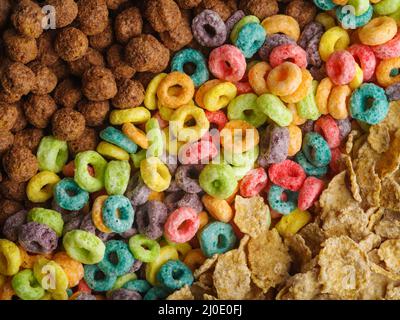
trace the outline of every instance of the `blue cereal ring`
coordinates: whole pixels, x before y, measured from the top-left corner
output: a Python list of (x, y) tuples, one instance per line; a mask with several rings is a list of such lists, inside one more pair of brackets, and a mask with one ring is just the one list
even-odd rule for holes
[(161, 287), (153, 287), (146, 293), (143, 299), (144, 300), (161, 300), (166, 298), (169, 294), (169, 293), (165, 288)]
[(336, 10), (336, 16), (337, 18), (344, 28), (349, 29), (355, 29), (363, 26), (367, 24), (371, 19), (373, 15), (373, 8), (370, 4), (368, 10), (364, 13), (358, 16), (356, 16), (347, 9), (346, 6), (339, 6)]
[(326, 11), (331, 10), (336, 7), (336, 4), (331, 0), (314, 0), (314, 4), (319, 8)]
[(57, 204), (62, 208), (66, 210), (75, 211), (81, 210), (89, 200), (89, 193), (81, 188), (79, 186), (72, 178), (64, 178), (55, 185), (54, 190), (54, 198)]
[(111, 126), (110, 126), (100, 132), (100, 137), (104, 140), (121, 148), (127, 152), (131, 154), (132, 154), (136, 153), (138, 146), (119, 130)]
[[(131, 268), (135, 261), (135, 260), (130, 251), (128, 245), (124, 242), (120, 240), (111, 240), (106, 243), (105, 253), (102, 261), (98, 263), (98, 267), (107, 275), (116, 275), (117, 277), (126, 274)], [(113, 261), (114, 256), (116, 256), (115, 261)]]
[(112, 274), (106, 274), (97, 266), (99, 265), (85, 265), (84, 268), (84, 279), (87, 284), (92, 290), (97, 291), (106, 291), (111, 290), (117, 278), (117, 276)]
[(328, 167), (327, 166), (321, 167), (317, 167), (310, 163), (307, 159), (302, 151), (300, 151), (296, 154), (295, 159), (295, 161), (304, 169), (305, 173), (309, 176), (321, 177), (325, 175), (328, 171)]
[(180, 51), (176, 53), (171, 63), (171, 71), (178, 71), (185, 74), (184, 68), (185, 64), (191, 63), (195, 65), (195, 69), (194, 73), (190, 75), (190, 76), (193, 81), (195, 86), (197, 87), (201, 85), (209, 79), (209, 72), (207, 68), (207, 64), (204, 55), (200, 52), (194, 49), (189, 48)]
[[(102, 210), (102, 214), (104, 222), (104, 224), (114, 232), (118, 233), (122, 233), (126, 231), (131, 228), (134, 221), (134, 210), (130, 201), (127, 197), (120, 195), (113, 195), (108, 197), (104, 203)], [(119, 214), (116, 213), (119, 211)]]
[(143, 295), (144, 294), (146, 294), (151, 288), (151, 286), (149, 282), (145, 280), (135, 279), (136, 280), (131, 280), (124, 284), (122, 288), (130, 290), (135, 291)]
[(328, 144), (324, 138), (319, 134), (315, 132), (309, 132), (304, 136), (303, 141), (302, 150), (305, 156), (310, 163), (317, 167), (322, 167), (326, 166), (330, 163), (331, 159), (331, 152)]
[(181, 288), (186, 285), (190, 285), (193, 283), (194, 279), (192, 272), (184, 263), (179, 260), (170, 260), (163, 264), (157, 274), (157, 281), (167, 289), (171, 291), (179, 290)]
[(350, 111), (353, 118), (359, 120), (368, 124), (373, 125), (377, 124), (383, 120), (387, 115), (389, 108), (389, 103), (386, 95), (384, 89), (372, 83), (364, 84), (353, 92), (350, 101)]
[[(285, 215), (289, 214), (297, 208), (297, 203), (298, 193), (283, 189), (282, 187), (276, 185), (272, 185), (268, 193), (268, 201), (270, 206), (273, 210)], [(281, 200), (281, 197), (284, 192), (288, 196), (286, 201)]]
[(211, 223), (205, 227), (203, 229), (200, 236), (200, 246), (203, 253), (206, 257), (211, 257), (215, 254), (221, 254), (226, 252), (232, 249), (235, 245), (236, 241), (236, 237), (233, 230), (231, 225), (223, 222), (216, 221)]
[(266, 32), (264, 28), (260, 24), (256, 23), (250, 23), (243, 26), (240, 30), (235, 44), (243, 53), (246, 58), (251, 58), (261, 48), (265, 41), (266, 37)]

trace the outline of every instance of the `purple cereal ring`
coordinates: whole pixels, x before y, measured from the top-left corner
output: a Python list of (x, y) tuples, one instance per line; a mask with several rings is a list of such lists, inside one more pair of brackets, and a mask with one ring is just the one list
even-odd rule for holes
[(27, 214), (27, 210), (21, 210), (9, 217), (7, 219), (4, 224), (3, 229), (3, 235), (9, 240), (15, 243), (18, 239), (18, 233), (21, 226), (26, 223)]
[(339, 120), (335, 120), (338, 126), (339, 130), (339, 135), (340, 141), (343, 141), (348, 135), (351, 131), (351, 123), (349, 118), (345, 118), (347, 119)]
[(116, 289), (111, 291), (108, 296), (108, 300), (142, 300), (142, 299), (141, 295), (137, 292), (135, 291), (122, 288), (118, 289)]
[(91, 214), (91, 212), (83, 217), (81, 224), (79, 228), (80, 229), (94, 234), (98, 237), (104, 242), (109, 240), (113, 238), (116, 235), (113, 233), (104, 233), (98, 230), (94, 225), (92, 221)]
[(300, 125), (300, 128), (302, 131), (303, 136), (308, 133), (313, 131), (314, 129), (314, 121), (310, 120), (307, 120), (304, 124)]
[(180, 165), (176, 171), (175, 180), (179, 187), (184, 191), (188, 193), (198, 193), (202, 191), (202, 189), (199, 184), (198, 178), (205, 165), (197, 164), (191, 165)]
[(53, 200), (51, 204), (51, 208), (56, 211), (60, 213), (64, 222), (64, 223), (68, 223), (69, 221), (74, 219), (79, 216), (81, 216), (81, 211), (71, 211), (61, 208), (53, 198)]
[(311, 39), (315, 37), (317, 35), (321, 35), (324, 33), (324, 29), (323, 25), (317, 22), (309, 22), (304, 28), (300, 36), (298, 43), (298, 45), (304, 49), (306, 49), (307, 45)]
[(399, 82), (387, 87), (385, 91), (389, 101), (393, 101), (400, 100), (400, 84)]
[(163, 153), (160, 159), (168, 168), (172, 176), (174, 175), (176, 170), (178, 166), (178, 157), (174, 155)]
[(192, 23), (192, 27), (193, 35), (199, 44), (206, 47), (218, 47), (222, 45), (226, 40), (227, 36), (227, 29), (224, 22), (216, 12), (208, 9), (204, 10), (193, 19)]
[(281, 127), (274, 124), (270, 124), (267, 128), (262, 134), (260, 138), (260, 155), (258, 159), (258, 164), (265, 168), (269, 165), (275, 163), (279, 163), (283, 161), (287, 158), (288, 153), (289, 141), (289, 130), (285, 127)]
[(269, 61), (269, 56), (273, 49), (276, 47), (287, 44), (296, 44), (295, 40), (286, 35), (280, 34), (274, 34), (272, 35), (267, 37), (263, 45), (259, 50), (258, 53), (261, 59), (265, 61)]
[(203, 205), (201, 201), (199, 195), (195, 194), (186, 193), (182, 191), (178, 191), (178, 192), (171, 193), (167, 195), (164, 199), (164, 202), (167, 207), (169, 213), (179, 208), (184, 207), (189, 207), (196, 211), (197, 214), (203, 210)]
[(136, 214), (136, 222), (139, 232), (154, 240), (162, 236), (163, 232), (163, 227), (168, 215), (167, 208), (165, 204), (161, 202), (156, 200), (151, 200), (137, 209)]
[(130, 200), (133, 206), (138, 206), (143, 204), (147, 201), (149, 196), (152, 190), (148, 188), (143, 181), (138, 171), (132, 178), (131, 178), (128, 184), (127, 191), (125, 192), (125, 196)]
[(122, 238), (127, 239), (128, 239), (134, 235), (136, 235), (138, 232), (137, 228), (133, 227), (129, 229), (124, 232), (119, 234)]
[(18, 241), (21, 246), (28, 252), (36, 254), (48, 254), (54, 251), (57, 247), (58, 243), (58, 239), (55, 231), (46, 225), (35, 222), (30, 222), (23, 225), (19, 228), (18, 237)]
[(177, 183), (175, 179), (173, 179), (170, 184), (168, 188), (165, 191), (169, 193), (174, 192), (180, 191), (181, 189)]
[(227, 34), (228, 35), (230, 34), (235, 24), (241, 20), (245, 15), (245, 13), (241, 10), (239, 10), (234, 13), (227, 19), (225, 23)]
[(73, 217), (75, 218), (69, 220), (69, 221), (64, 224), (63, 231), (63, 235), (70, 231), (77, 229), (79, 229), (82, 222), (83, 216), (81, 215), (77, 216)]
[(136, 272), (142, 267), (143, 263), (143, 262), (137, 259), (136, 258), (130, 270), (129, 271), (130, 273), (135, 272)]
[(309, 70), (314, 79), (315, 80), (320, 81), (326, 77), (327, 77), (325, 68), (325, 64), (321, 64), (323, 65), (319, 67), (315, 66), (311, 67), (310, 70)]
[(85, 292), (80, 292), (75, 298), (75, 300), (96, 300), (96, 297), (93, 295), (89, 293)]

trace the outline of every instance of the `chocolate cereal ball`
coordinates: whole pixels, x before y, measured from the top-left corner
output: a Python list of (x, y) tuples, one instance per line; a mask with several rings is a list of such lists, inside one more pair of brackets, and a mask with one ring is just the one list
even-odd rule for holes
[(113, 22), (110, 18), (108, 21), (107, 27), (100, 33), (92, 36), (89, 36), (89, 42), (91, 47), (99, 51), (102, 51), (111, 46), (114, 41)]
[[(235, 0), (203, 0), (199, 6), (195, 10), (197, 14), (206, 9), (212, 10), (216, 12), (220, 16), (223, 21), (226, 21), (237, 9), (237, 5)], [(273, 1), (275, 0), (270, 0)]]
[(20, 131), (24, 129), (28, 124), (27, 120), (24, 113), (22, 106), (22, 101), (20, 101), (15, 104), (15, 105), (17, 112), (17, 117), (15, 122), (11, 130), (11, 132), (15, 133)]
[(17, 109), (15, 104), (0, 103), (0, 130), (4, 131), (8, 131), (12, 129), (17, 119), (18, 113)]
[(38, 169), (38, 162), (36, 158), (31, 151), (26, 147), (13, 146), (3, 157), (3, 167), (6, 173), (10, 180), (17, 182), (26, 182), (37, 173)]
[(129, 42), (125, 49), (125, 58), (126, 62), (138, 72), (144, 72), (149, 71), (154, 73), (158, 73), (164, 70), (168, 66), (170, 54), (168, 49), (157, 40), (154, 36), (142, 34), (141, 36), (132, 38)]
[(287, 5), (285, 13), (290, 16), (291, 16), (295, 19), (296, 19), (299, 24), (300, 28), (302, 28), (313, 20), (317, 13), (317, 10), (314, 4), (310, 2), (302, 0), (295, 0), (293, 1), (292, 1)]
[(78, 103), (77, 110), (84, 116), (86, 121), (86, 125), (92, 127), (100, 126), (104, 124), (107, 118), (110, 107), (109, 100), (103, 101), (89, 101), (85, 99)]
[(52, 64), (56, 63), (59, 58), (59, 57), (54, 48), (54, 47), (53, 43), (55, 39), (56, 33), (52, 31), (48, 31), (44, 33), (37, 39), (38, 54), (37, 59), (37, 60), (44, 65), (47, 66), (54, 65)]
[(14, 139), (14, 135), (9, 131), (4, 130), (0, 130), (0, 156), (5, 152), (13, 145)]
[(98, 51), (89, 47), (85, 55), (79, 59), (68, 63), (70, 68), (71, 73), (76, 76), (82, 76), (83, 73), (91, 67), (94, 66), (104, 66), (105, 62), (104, 61), (103, 55)]
[(3, 89), (11, 93), (14, 93), (22, 96), (28, 94), (35, 85), (35, 74), (30, 68), (23, 64), (18, 62), (14, 62), (7, 66), (2, 74), (1, 78), (1, 82)]
[(186, 19), (182, 19), (180, 23), (176, 29), (171, 30), (160, 33), (160, 38), (162, 42), (166, 47), (172, 51), (177, 51), (181, 50), (184, 46), (188, 45), (193, 39), (192, 31), (190, 25)]
[(50, 121), (54, 113), (57, 109), (56, 103), (51, 96), (47, 95), (39, 95), (31, 94), (28, 98), (23, 104), (24, 113), (29, 123), (38, 128), (46, 128)]
[(279, 11), (278, 2), (275, 0), (241, 0), (239, 4), (239, 8), (244, 11), (247, 15), (255, 15), (261, 20), (265, 19), (267, 17), (277, 14)]
[(20, 33), (28, 37), (37, 38), (42, 34), (43, 30), (42, 26), (42, 22), (44, 15), (40, 6), (36, 3), (32, 1), (28, 0), (21, 0), (14, 8), (11, 18), (12, 23), (15, 29)]
[(112, 10), (116, 10), (123, 4), (128, 2), (128, 0), (106, 0), (106, 2), (108, 9)]
[(86, 35), (80, 30), (76, 28), (72, 27), (67, 27), (67, 28), (60, 30), (56, 37), (55, 44), (55, 50), (60, 57), (64, 60), (68, 62), (77, 60), (85, 55), (88, 48), (88, 39)]
[(143, 103), (145, 91), (143, 85), (139, 81), (135, 80), (126, 79), (118, 82), (118, 92), (116, 96), (112, 99), (112, 103), (115, 108), (122, 109), (132, 108), (138, 106)]
[(38, 55), (38, 48), (35, 39), (27, 36), (16, 33), (16, 31), (12, 29), (8, 29), (3, 33), (3, 37), (5, 49), (7, 54), (10, 59), (23, 64), (26, 64), (36, 59)]
[(102, 101), (110, 99), (114, 97), (117, 93), (117, 86), (112, 71), (104, 67), (99, 66), (95, 66), (86, 71), (83, 75), (82, 80), (82, 86), (83, 92), (87, 99), (94, 101)]
[(128, 79), (132, 78), (135, 74), (135, 69), (128, 65), (124, 59), (124, 48), (120, 45), (114, 43), (107, 51), (107, 62), (113, 73), (115, 78), (118, 80), (123, 79)]
[(85, 34), (89, 36), (98, 34), (102, 32), (106, 27), (108, 23), (108, 9), (105, 0), (77, 0), (78, 10), (78, 21), (80, 25), (79, 27)]
[(25, 182), (16, 182), (12, 180), (8, 179), (4, 179), (0, 184), (0, 194), (5, 198), (11, 200), (18, 201), (22, 201), (26, 198), (25, 193), (27, 183)]
[(149, 0), (147, 3), (147, 7), (145, 13), (147, 19), (150, 23), (155, 31), (162, 32), (172, 30), (176, 28), (180, 22), (181, 18), (181, 13), (177, 4), (172, 0)]
[(0, 1), (0, 28), (2, 28), (6, 23), (9, 17), (12, 7), (11, 0), (4, 0)]
[(57, 77), (52, 70), (48, 67), (38, 62), (32, 62), (29, 66), (34, 73), (36, 79), (34, 87), (31, 90), (32, 93), (40, 95), (48, 94), (52, 92), (56, 86), (58, 81)]
[(19, 147), (26, 147), (32, 151), (35, 154), (38, 147), (40, 142), (44, 135), (44, 131), (42, 129), (34, 128), (26, 128), (16, 133), (14, 139), (14, 146)]
[(68, 144), (69, 149), (72, 156), (74, 156), (78, 153), (90, 150), (95, 150), (97, 145), (99, 141), (97, 132), (94, 129), (86, 127), (81, 137), (75, 140), (69, 141)]
[(85, 119), (81, 113), (72, 109), (68, 108), (63, 108), (56, 111), (53, 116), (52, 121), (52, 130), (53, 134), (56, 138), (61, 140), (68, 141), (75, 140), (81, 137), (84, 131), (85, 127)]
[(23, 209), (23, 208), (22, 204), (16, 201), (6, 199), (2, 199), (1, 201), (0, 199), (0, 225), (3, 225), (7, 218), (13, 215), (19, 211)]
[(20, 101), (21, 97), (21, 95), (7, 91), (2, 88), (0, 88), (0, 103), (3, 103), (12, 104), (17, 102)]
[(60, 59), (58, 59), (55, 63), (49, 66), (49, 67), (51, 70), (56, 76), (59, 82), (65, 79), (71, 75), (69, 67), (66, 62)]
[(76, 104), (81, 100), (82, 96), (81, 88), (78, 82), (71, 78), (67, 78), (58, 84), (54, 92), (53, 96), (57, 104), (67, 108), (75, 108)]
[(141, 15), (139, 9), (135, 7), (131, 7), (123, 11), (117, 15), (114, 25), (114, 29), (117, 41), (124, 44), (128, 42), (130, 38), (140, 35), (142, 33), (143, 23)]
[(61, 28), (65, 27), (69, 25), (74, 21), (78, 14), (78, 7), (75, 1), (73, 0), (47, 0), (47, 4), (52, 6), (55, 8), (56, 14), (56, 26), (57, 28)]
[(181, 9), (190, 9), (196, 7), (200, 4), (202, 0), (176, 0), (176, 2)]

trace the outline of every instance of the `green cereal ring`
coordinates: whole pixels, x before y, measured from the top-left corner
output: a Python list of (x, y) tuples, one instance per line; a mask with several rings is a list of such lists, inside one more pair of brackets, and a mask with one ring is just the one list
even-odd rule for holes
[(315, 80), (313, 80), (309, 91), (306, 97), (296, 104), (297, 111), (299, 116), (304, 119), (317, 120), (320, 116), (319, 110), (316, 103), (315, 99), (316, 89), (317, 91), (318, 82)]
[(147, 122), (145, 127), (149, 144), (147, 151), (148, 156), (160, 157), (163, 153), (164, 147), (162, 132), (160, 128), (158, 120), (156, 118), (152, 118), (147, 121)]
[(234, 172), (235, 179), (238, 181), (242, 179), (254, 166), (254, 161), (253, 163), (249, 163), (242, 166), (232, 166), (232, 169)]
[(302, 151), (300, 151), (296, 154), (295, 158), (296, 162), (304, 169), (305, 173), (309, 176), (321, 177), (325, 175), (328, 171), (328, 167), (327, 166), (321, 167), (317, 167), (310, 163), (307, 159)]
[(62, 234), (64, 223), (64, 222), (60, 213), (54, 210), (42, 208), (36, 207), (38, 208), (33, 208), (28, 212), (27, 219), (28, 222), (34, 221), (35, 222), (46, 225), (55, 231), (59, 238)]
[(58, 264), (55, 261), (49, 260), (43, 257), (38, 258), (33, 267), (33, 272), (36, 279), (41, 284), (43, 288), (52, 293), (58, 293), (65, 292), (68, 287), (69, 283), (68, 278), (63, 268)]
[[(107, 161), (98, 153), (95, 151), (86, 151), (77, 154), (75, 160), (75, 174), (74, 178), (78, 185), (83, 189), (89, 192), (94, 192), (98, 191), (102, 189), (104, 185), (104, 173), (107, 165)], [(89, 165), (93, 167), (95, 173), (94, 177), (89, 174), (88, 167)]]
[(160, 300), (164, 299), (169, 295), (169, 291), (162, 287), (152, 287), (146, 294), (143, 299), (144, 300)]
[(146, 294), (151, 288), (151, 286), (149, 282), (145, 280), (133, 280), (129, 281), (123, 285), (123, 288), (126, 289), (130, 290), (135, 291), (143, 295), (144, 294)]
[(127, 244), (120, 240), (110, 240), (106, 242), (106, 247), (103, 259), (98, 263), (98, 267), (107, 275), (113, 275), (120, 276), (127, 273), (131, 268), (135, 260), (130, 251)]
[(290, 125), (293, 119), (293, 116), (291, 112), (285, 105), (277, 96), (270, 94), (264, 94), (259, 96), (257, 100), (257, 104), (260, 110), (273, 121), (280, 126), (283, 127)]
[(330, 162), (332, 157), (330, 149), (328, 144), (324, 138), (319, 134), (315, 132), (310, 132), (305, 135), (303, 139), (302, 150), (305, 156), (310, 163), (317, 167), (322, 167), (327, 166)]
[(37, 153), (37, 157), (40, 171), (50, 171), (56, 173), (61, 172), (63, 167), (66, 163), (68, 159), (68, 146), (66, 141), (59, 140), (52, 136), (46, 136), (41, 139), (38, 149)]
[(238, 119), (243, 120), (249, 123), (255, 127), (258, 127), (262, 125), (267, 121), (267, 117), (259, 108), (257, 104), (257, 95), (251, 93), (248, 94), (243, 94), (236, 97), (229, 103), (227, 110), (227, 115), (229, 120), (236, 120)]
[(124, 275), (118, 277), (114, 284), (112, 288), (114, 291), (114, 289), (118, 289), (123, 288), (124, 285), (129, 282), (137, 279), (137, 278), (136, 274), (132, 272), (133, 273), (128, 273)]
[(202, 171), (199, 176), (199, 183), (201, 187), (205, 192), (214, 197), (221, 199), (226, 199), (233, 193), (237, 186), (237, 183), (233, 169), (227, 164), (208, 164)]
[(98, 267), (100, 266), (93, 264), (95, 265), (84, 265), (84, 279), (87, 284), (91, 289), (95, 291), (102, 292), (112, 289), (116, 281), (117, 277), (115, 274), (106, 274)]
[(119, 130), (111, 126), (110, 126), (105, 129), (101, 131), (99, 135), (100, 135), (101, 139), (117, 146), (129, 153), (135, 153), (137, 150), (138, 146), (123, 133)]
[(125, 161), (113, 160), (108, 163), (106, 169), (105, 168), (104, 181), (105, 189), (109, 195), (124, 194), (127, 188), (130, 177), (130, 173), (131, 169), (129, 162)]
[(136, 153), (130, 155), (131, 158), (135, 168), (140, 168), (140, 162), (146, 158), (147, 151), (148, 150), (144, 149)]
[(397, 11), (400, 7), (400, 0), (383, 0), (373, 5), (374, 11), (377, 14), (383, 16), (387, 15), (392, 14)]
[(22, 271), (13, 276), (11, 283), (13, 289), (18, 297), (23, 300), (37, 300), (41, 299), (44, 295), (45, 291), (38, 282), (35, 278), (32, 269), (26, 269)]
[(54, 198), (56, 202), (61, 208), (72, 211), (78, 211), (82, 209), (89, 200), (89, 193), (79, 187), (77, 183), (71, 178), (65, 178), (58, 182), (54, 188)]
[(82, 230), (73, 230), (66, 233), (63, 238), (63, 245), (68, 255), (72, 258), (82, 263), (87, 264), (95, 264), (99, 262), (103, 259), (105, 250), (105, 245), (96, 235), (86, 231)]
[(152, 262), (156, 260), (160, 253), (160, 246), (158, 242), (149, 238), (141, 234), (132, 236), (129, 240), (129, 247), (131, 251), (135, 258), (143, 262), (148, 263)]
[(134, 210), (130, 201), (127, 197), (120, 195), (113, 195), (108, 197), (104, 203), (102, 210), (102, 215), (104, 224), (114, 232), (118, 233), (122, 233), (131, 228), (134, 220)]
[(242, 153), (236, 153), (230, 152), (224, 149), (224, 155), (223, 153), (224, 160), (233, 166), (239, 167), (244, 166), (245, 166), (251, 163), (252, 164), (257, 160), (259, 153), (259, 147), (258, 145), (254, 147), (254, 148)]
[(232, 43), (236, 43), (238, 36), (240, 31), (246, 24), (255, 23), (259, 24), (260, 22), (259, 18), (253, 15), (249, 15), (244, 17), (235, 24), (231, 32), (230, 37)]

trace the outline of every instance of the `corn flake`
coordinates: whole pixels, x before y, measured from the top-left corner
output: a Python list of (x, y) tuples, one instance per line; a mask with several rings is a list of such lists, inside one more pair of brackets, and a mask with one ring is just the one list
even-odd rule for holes
[(400, 161), (400, 130), (397, 130), (391, 142), (388, 150), (382, 154), (379, 158), (376, 166), (376, 170), (378, 174), (382, 179), (392, 174), (399, 169)]
[(380, 197), (381, 206), (384, 208), (396, 211), (400, 211), (400, 185), (391, 177), (387, 177), (382, 180), (382, 190)]
[(218, 254), (214, 254), (211, 258), (206, 259), (202, 265), (197, 269), (194, 271), (194, 275), (195, 279), (198, 279), (200, 275), (208, 271), (208, 270), (212, 270), (214, 267), (218, 258)]
[(185, 285), (185, 286), (178, 290), (173, 293), (166, 298), (168, 300), (194, 300), (194, 297), (188, 285)]
[(400, 238), (400, 213), (398, 212), (393, 211), (389, 210), (382, 210), (383, 214), (382, 218), (376, 223), (374, 227), (374, 231), (375, 233), (383, 238), (391, 239), (395, 239)]
[(291, 277), (286, 283), (284, 288), (280, 290), (277, 296), (277, 300), (310, 300), (315, 298), (321, 291), (321, 287), (318, 281), (318, 273), (317, 269), (314, 269), (304, 273), (299, 273)]
[(313, 222), (314, 223), (310, 223), (303, 228), (299, 231), (299, 235), (305, 240), (305, 244), (310, 248), (313, 257), (317, 255), (319, 252), (321, 248), (321, 244), (325, 241), (325, 235), (323, 231), (319, 226), (317, 223)]
[(392, 240), (387, 240), (382, 243), (377, 252), (377, 253), (380, 258), (385, 264), (388, 270), (392, 271), (394, 273), (400, 274), (400, 239), (390, 239)]
[(362, 200), (360, 193), (360, 188), (358, 184), (356, 174), (355, 174), (351, 158), (346, 155), (343, 157), (345, 165), (347, 169), (347, 173), (350, 181), (350, 187), (352, 194), (354, 198), (357, 202), (361, 202)]
[(296, 235), (290, 236), (285, 238), (284, 242), (289, 249), (289, 253), (292, 259), (293, 263), (291, 269), (292, 272), (302, 272), (304, 267), (311, 261), (312, 255), (310, 248), (306, 245), (305, 240), (298, 234), (294, 234)]
[(373, 150), (374, 150), (378, 153), (382, 153), (387, 151), (389, 148), (391, 138), (390, 136), (390, 132), (388, 126), (384, 125), (376, 125), (371, 127), (369, 131), (368, 140), (370, 144)]

